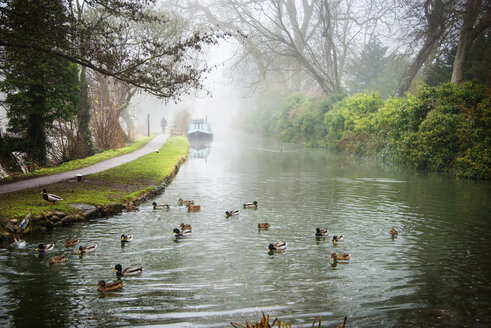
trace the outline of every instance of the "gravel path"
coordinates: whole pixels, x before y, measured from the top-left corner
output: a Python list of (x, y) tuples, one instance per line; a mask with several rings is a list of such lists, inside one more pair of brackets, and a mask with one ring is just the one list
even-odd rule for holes
[(0, 194), (14, 192), (26, 189), (44, 186), (51, 184), (76, 178), (78, 174), (83, 176), (104, 171), (126, 163), (135, 160), (140, 157), (160, 149), (167, 139), (170, 134), (166, 133), (158, 135), (141, 148), (133, 152), (110, 159), (97, 163), (93, 165), (75, 170), (53, 175), (46, 176), (15, 182), (8, 184), (0, 185)]

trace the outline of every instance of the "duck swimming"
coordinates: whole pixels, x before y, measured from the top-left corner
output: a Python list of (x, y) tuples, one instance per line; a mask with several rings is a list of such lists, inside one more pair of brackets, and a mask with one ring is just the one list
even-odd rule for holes
[(38, 244), (36, 251), (41, 252), (45, 252), (53, 250), (53, 249), (55, 246), (55, 244), (51, 243), (47, 244)]
[(97, 285), (100, 288), (96, 289), (100, 292), (111, 291), (122, 289), (125, 284), (124, 282), (120, 280), (112, 282), (107, 283), (103, 280), (100, 280)]
[(79, 241), (78, 239), (67, 239), (65, 243), (65, 247), (72, 247), (78, 245)]
[(78, 253), (81, 254), (93, 252), (96, 250), (97, 246), (97, 244), (93, 244), (91, 245), (83, 246), (79, 246), (79, 248)]
[(344, 238), (342, 234), (336, 234), (335, 236), (334, 234), (332, 240), (334, 244), (337, 242), (345, 240), (344, 239)]
[(194, 201), (192, 200), (184, 200), (181, 198), (179, 198), (178, 202), (179, 206), (184, 206), (182, 205), (186, 206), (194, 204)]
[(51, 265), (53, 264), (66, 262), (69, 259), (63, 255), (58, 255), (60, 256), (54, 256), (49, 259), (48, 263)]
[(54, 194), (48, 194), (46, 189), (43, 189), (41, 193), (42, 193), (42, 195), (43, 199), (47, 201), (52, 205), (56, 204), (56, 202), (63, 200), (61, 197)]
[(243, 208), (257, 208), (258, 204), (257, 201), (253, 201), (253, 202), (244, 203), (243, 206)]
[(392, 227), (392, 228), (389, 232), (389, 233), (393, 239), (394, 238), (397, 237), (398, 234), (397, 229), (396, 231), (394, 227)]
[(318, 228), (316, 228), (315, 232), (315, 236), (317, 237), (326, 236), (328, 232), (326, 228), (326, 230)]
[(152, 203), (153, 207), (153, 210), (157, 210), (159, 209), (164, 210), (165, 208), (165, 210), (170, 208), (170, 205), (168, 204), (158, 204), (155, 202)]
[(189, 204), (191, 205), (187, 205), (188, 211), (189, 212), (195, 212), (200, 211), (200, 205), (195, 205)]
[(180, 239), (178, 238), (182, 238), (187, 234), (189, 233), (185, 233), (181, 232), (178, 228), (174, 228), (172, 233), (174, 234), (175, 238)]
[(128, 242), (133, 241), (133, 235), (129, 234), (128, 235), (122, 234), (121, 237), (121, 242)]
[(226, 211), (225, 213), (225, 217), (228, 218), (231, 216), (234, 216), (239, 214), (239, 210), (232, 210), (230, 211)]
[(273, 251), (282, 250), (286, 249), (287, 245), (287, 243), (283, 242), (278, 242), (276, 243), (270, 243), (268, 247), (268, 251), (272, 252)]
[(20, 249), (25, 248), (27, 244), (24, 240), (20, 239), (17, 239), (8, 246), (15, 249)]
[(258, 229), (268, 229), (270, 226), (270, 224), (266, 222), (262, 223), (258, 223)]
[(112, 271), (116, 271), (116, 275), (119, 277), (120, 276), (128, 276), (137, 275), (143, 272), (143, 267), (130, 267), (123, 269), (121, 265), (119, 264), (117, 264), (112, 270)]
[(190, 224), (186, 224), (182, 223), (180, 225), (180, 232), (184, 234), (189, 233), (193, 232), (192, 231), (192, 226)]
[(336, 254), (338, 253), (332, 253), (330, 259), (330, 260), (333, 259), (335, 261), (347, 261), (349, 260), (351, 255), (348, 253)]

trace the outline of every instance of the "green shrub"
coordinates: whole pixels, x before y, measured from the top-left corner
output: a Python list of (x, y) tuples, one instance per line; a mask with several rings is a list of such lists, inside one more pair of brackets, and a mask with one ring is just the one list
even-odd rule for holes
[(376, 156), (410, 168), (443, 172), (472, 178), (485, 179), (490, 178), (491, 120), (491, 103), (490, 90), (478, 82), (465, 82), (459, 85), (447, 84), (437, 87), (421, 86), (417, 92), (405, 98), (388, 99), (384, 101), (378, 93), (362, 93), (347, 97), (342, 91), (334, 92), (328, 97), (320, 98), (308, 97), (302, 94), (296, 94), (284, 100), (282, 104), (262, 114), (256, 115), (265, 121), (254, 120), (268, 135), (278, 137), (283, 141), (301, 143), (309, 147), (325, 147), (331, 150), (342, 150), (352, 154)]

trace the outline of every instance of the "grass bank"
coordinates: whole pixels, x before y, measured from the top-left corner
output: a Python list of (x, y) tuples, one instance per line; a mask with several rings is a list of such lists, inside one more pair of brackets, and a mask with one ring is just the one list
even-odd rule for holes
[(136, 160), (103, 172), (86, 176), (82, 182), (66, 181), (46, 186), (47, 192), (61, 196), (63, 200), (52, 206), (42, 198), (40, 189), (29, 189), (17, 192), (0, 195), (0, 222), (4, 228), (11, 219), (21, 219), (31, 212), (32, 225), (36, 226), (36, 221), (41, 221), (47, 217), (47, 213), (57, 211), (67, 214), (75, 214), (80, 211), (69, 204), (86, 204), (100, 207), (115, 203), (124, 203), (136, 201), (155, 190), (155, 186), (171, 180), (177, 172), (182, 162), (187, 158), (189, 143), (185, 137), (171, 137), (162, 147), (159, 152), (150, 153)]
[(0, 178), (0, 183), (16, 181), (36, 177), (57, 174), (86, 167), (97, 163), (106, 160), (138, 150), (140, 148), (152, 139), (155, 135), (144, 137), (130, 143), (125, 147), (117, 149), (112, 149), (96, 154), (92, 156), (63, 163), (57, 166), (42, 168), (34, 171), (19, 175)]

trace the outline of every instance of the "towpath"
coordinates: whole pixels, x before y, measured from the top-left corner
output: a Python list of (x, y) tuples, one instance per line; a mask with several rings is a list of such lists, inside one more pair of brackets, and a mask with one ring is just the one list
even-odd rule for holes
[(0, 194), (8, 193), (33, 188), (39, 187), (71, 179), (75, 179), (78, 174), (83, 176), (104, 171), (126, 163), (135, 160), (140, 157), (160, 149), (168, 138), (169, 134), (165, 133), (157, 136), (151, 140), (141, 148), (133, 152), (116, 157), (82, 168), (53, 175), (39, 177), (21, 181), (15, 182), (8, 184), (0, 185)]

